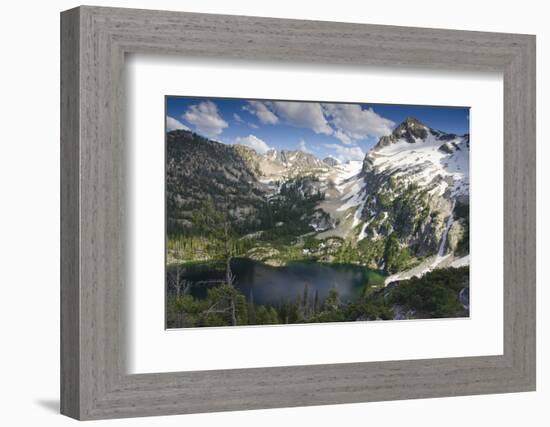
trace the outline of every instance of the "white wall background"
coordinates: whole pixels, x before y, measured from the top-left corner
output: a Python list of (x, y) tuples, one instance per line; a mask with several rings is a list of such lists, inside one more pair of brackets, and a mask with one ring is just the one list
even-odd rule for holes
[[(0, 323), (2, 330), (0, 389), (0, 423), (9, 426), (29, 425), (64, 426), (75, 422), (58, 414), (59, 350), (59, 11), (79, 5), (74, 1), (48, 1), (4, 2), (1, 17), (2, 63), (0, 67), (0, 259)], [(313, 425), (320, 426), (349, 425), (457, 426), (490, 424), (500, 426), (545, 426), (550, 424), (550, 366), (548, 362), (550, 313), (546, 305), (549, 293), (545, 286), (550, 277), (542, 268), (549, 256), (549, 248), (543, 244), (550, 236), (543, 218), (550, 215), (549, 193), (550, 171), (546, 165), (550, 160), (544, 121), (550, 114), (548, 79), (550, 72), (550, 34), (544, 2), (536, 0), (485, 2), (470, 0), (449, 3), (425, 0), (389, 0), (381, 3), (344, 0), (333, 2), (282, 0), (268, 2), (249, 0), (191, 0), (123, 1), (94, 1), (98, 5), (325, 20), (537, 34), (538, 76), (538, 249), (538, 392), (527, 393), (314, 407), (108, 421), (109, 425), (124, 426), (172, 425), (203, 426), (250, 426)]]

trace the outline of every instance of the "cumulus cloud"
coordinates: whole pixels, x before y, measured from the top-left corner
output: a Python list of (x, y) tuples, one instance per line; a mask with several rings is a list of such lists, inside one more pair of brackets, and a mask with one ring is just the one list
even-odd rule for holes
[(320, 104), (311, 102), (288, 102), (276, 101), (267, 103), (270, 107), (277, 115), (290, 124), (297, 127), (309, 128), (316, 133), (329, 135), (333, 133), (333, 129), (328, 124)]
[(170, 116), (166, 116), (166, 130), (169, 132), (175, 130), (189, 130), (189, 128), (176, 119)]
[(394, 122), (379, 115), (372, 108), (364, 109), (358, 104), (323, 104), (323, 109), (331, 125), (336, 129), (335, 136), (346, 144), (351, 144), (353, 139), (364, 139), (370, 137), (378, 137), (390, 134), (395, 126)]
[(333, 129), (329, 125), (325, 117), (321, 104), (309, 102), (262, 101), (249, 101), (247, 105), (242, 108), (258, 117), (261, 123), (266, 124), (274, 124), (283, 121), (295, 127), (308, 128), (319, 134), (325, 134), (329, 135), (333, 133)]
[[(262, 124), (275, 124), (281, 122), (292, 126), (309, 129), (318, 134), (330, 135), (337, 139), (345, 146), (356, 146), (358, 140), (382, 136), (390, 134), (395, 126), (394, 122), (378, 114), (371, 108), (364, 108), (359, 104), (341, 104), (306, 102), (272, 101), (249, 101), (242, 109), (256, 116)], [(353, 152), (358, 155), (358, 148)]]
[(261, 123), (266, 124), (276, 124), (278, 121), (278, 117), (269, 109), (265, 103), (258, 101), (248, 101), (247, 105), (243, 106), (243, 110), (247, 111), (255, 116), (259, 119)]
[(333, 135), (343, 143), (349, 145), (353, 144), (354, 142), (346, 133), (340, 130), (336, 130)]
[(339, 160), (343, 162), (350, 160), (364, 160), (365, 154), (362, 149), (358, 146), (353, 146), (349, 147), (336, 144), (324, 144), (326, 147), (334, 150), (334, 157)]
[(228, 127), (228, 123), (219, 115), (217, 107), (212, 101), (204, 101), (196, 105), (191, 105), (183, 115), (186, 121), (194, 125), (197, 131), (207, 136), (213, 137), (221, 134), (224, 128)]
[(259, 138), (251, 134), (246, 137), (238, 137), (235, 139), (235, 143), (243, 145), (253, 149), (260, 154), (264, 154), (271, 149), (266, 142)]
[(236, 113), (234, 113), (233, 116), (234, 120), (239, 123), (242, 123), (243, 121), (241, 117)]

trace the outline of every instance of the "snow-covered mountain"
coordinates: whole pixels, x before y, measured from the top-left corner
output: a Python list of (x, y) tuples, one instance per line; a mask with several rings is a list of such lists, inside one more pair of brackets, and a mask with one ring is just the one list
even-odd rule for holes
[(366, 155), (364, 168), (367, 172), (373, 170), (379, 173), (389, 173), (396, 179), (409, 183), (413, 183), (429, 191), (429, 193), (453, 199), (459, 196), (467, 196), (469, 192), (469, 135), (458, 136), (431, 129), (414, 118), (408, 118), (394, 130), (391, 135), (382, 137), (376, 146)]
[(323, 238), (334, 236), (357, 242), (364, 240), (373, 241), (383, 240), (391, 235), (396, 236), (403, 247), (409, 247), (414, 254), (422, 257), (455, 251), (466, 234), (469, 220), (464, 213), (469, 205), (469, 135), (457, 135), (433, 129), (414, 118), (408, 118), (393, 130), (392, 134), (380, 138), (378, 142), (366, 155), (364, 160), (342, 163), (331, 158), (320, 161), (311, 154), (300, 151), (281, 151), (271, 150), (262, 156), (256, 155), (255, 160), (261, 183), (266, 184), (270, 194), (276, 194), (282, 182), (295, 176), (314, 175), (317, 179), (310, 184), (326, 195), (317, 207), (330, 216), (333, 228), (319, 230), (316, 224), (312, 223), (312, 227), (319, 232), (318, 237)]
[(381, 137), (379, 141), (367, 154), (363, 162), (351, 162), (335, 165), (319, 176), (324, 185), (323, 190), (327, 192), (326, 199), (319, 206), (335, 218), (338, 225), (335, 229), (324, 234), (354, 239), (359, 241), (368, 237), (375, 240), (396, 232), (404, 243), (421, 245), (420, 252), (437, 252), (443, 231), (442, 226), (450, 215), (452, 205), (457, 201), (462, 204), (469, 204), (469, 135), (458, 136), (431, 129), (414, 118), (408, 118), (389, 135)]
[(396, 277), (390, 276), (389, 281), (420, 275), (438, 266), (468, 263), (469, 241), (469, 161), (470, 141), (469, 134), (457, 135), (432, 129), (413, 118), (408, 118), (389, 135), (382, 137), (373, 149), (368, 152), (363, 163), (362, 174), (366, 183), (361, 200), (362, 217), (364, 222), (357, 239), (368, 237), (376, 240), (380, 235), (397, 236), (401, 245), (408, 248), (417, 256), (428, 258), (415, 268)]
[(360, 172), (353, 180), (362, 180), (363, 186), (358, 192), (353, 187), (346, 201), (355, 219), (351, 233), (360, 241), (367, 238), (374, 241), (391, 236), (396, 237), (402, 247), (407, 247), (417, 257), (438, 256), (442, 258), (450, 253), (468, 252), (469, 211), (469, 134), (459, 136), (432, 129), (413, 118), (408, 118), (389, 135), (381, 137), (379, 141), (366, 155)]
[[(413, 118), (408, 118), (396, 127), (390, 135), (382, 136), (362, 161), (341, 162), (332, 158), (318, 159), (313, 154), (301, 151), (271, 150), (263, 155), (244, 145), (226, 145), (208, 140), (184, 150), (199, 137), (188, 132), (169, 133), (168, 146), (174, 153), (173, 164), (168, 165), (168, 202), (175, 206), (179, 217), (172, 220), (183, 226), (189, 222), (198, 200), (206, 199), (208, 194), (224, 203), (231, 202), (233, 219), (241, 228), (262, 229), (264, 222), (271, 225), (270, 212), (264, 212), (268, 206), (284, 207), (298, 215), (294, 220), (301, 223), (301, 233), (310, 234), (319, 240), (334, 239), (361, 249), (367, 264), (374, 268), (386, 268), (383, 261), (388, 258), (388, 251), (395, 251), (395, 256), (389, 258), (410, 260), (402, 264), (411, 265), (417, 260), (422, 260), (421, 269), (430, 269), (444, 261), (451, 263), (469, 252), (469, 135), (456, 135), (433, 129)], [(183, 173), (192, 184), (183, 187), (178, 184)], [(402, 271), (395, 267), (387, 271)]]

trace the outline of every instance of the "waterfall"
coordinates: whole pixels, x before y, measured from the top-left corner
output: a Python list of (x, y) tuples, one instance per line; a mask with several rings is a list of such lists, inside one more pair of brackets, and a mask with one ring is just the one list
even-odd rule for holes
[[(437, 267), (447, 256), (444, 255), (447, 242), (448, 233), (454, 221), (453, 213), (455, 206), (455, 200), (452, 200), (451, 209), (440, 242), (437, 255), (427, 262), (419, 265), (407, 271), (397, 273), (387, 277), (384, 282), (384, 287), (394, 281), (406, 280), (412, 277), (421, 277), (426, 273), (431, 271)], [(465, 265), (469, 265), (469, 260), (464, 264)], [(465, 257), (459, 260), (464, 260)], [(469, 256), (467, 256), (468, 260)]]
[(456, 201), (454, 200), (453, 200), (449, 217), (448, 217), (444, 232), (443, 233), (438, 251), (437, 258), (440, 258), (444, 256), (446, 243), (449, 230), (452, 225), (454, 219), (453, 217), (453, 213), (455, 206)]

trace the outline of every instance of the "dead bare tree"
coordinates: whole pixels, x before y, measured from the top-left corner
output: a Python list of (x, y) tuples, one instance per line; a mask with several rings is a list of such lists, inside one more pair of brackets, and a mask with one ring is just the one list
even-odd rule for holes
[(176, 297), (180, 297), (182, 295), (186, 295), (190, 290), (192, 283), (186, 280), (182, 276), (183, 272), (181, 266), (177, 265), (175, 269), (175, 274), (168, 276), (168, 286), (175, 289)]
[(220, 301), (218, 301), (210, 307), (205, 311), (205, 315), (207, 316), (210, 314), (220, 313), (224, 313), (228, 311), (231, 307), (221, 308), (223, 309), (218, 309), (217, 307), (220, 303)]
[(225, 197), (224, 212), (224, 246), (226, 262), (226, 281), (228, 286), (232, 288), (232, 291), (230, 297), (230, 302), (231, 322), (233, 326), (237, 325), (235, 300), (234, 283), (235, 277), (231, 269), (231, 264), (232, 254), (230, 230), (229, 205), (229, 201), (227, 193)]

